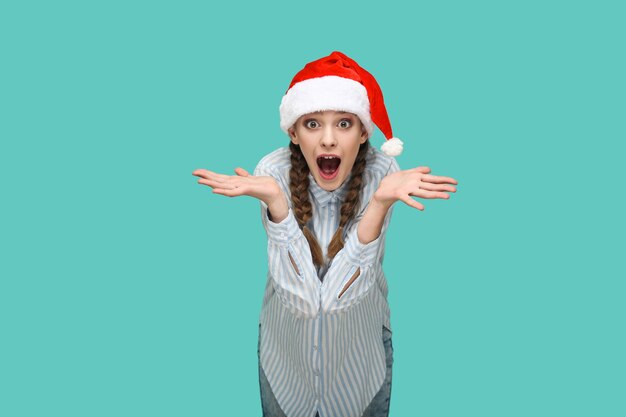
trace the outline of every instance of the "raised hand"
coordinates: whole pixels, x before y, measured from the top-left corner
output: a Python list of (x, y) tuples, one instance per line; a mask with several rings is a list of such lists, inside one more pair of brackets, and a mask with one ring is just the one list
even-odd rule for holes
[(253, 197), (263, 201), (267, 204), (279, 196), (282, 192), (278, 184), (274, 178), (269, 176), (252, 176), (244, 169), (239, 167), (234, 170), (237, 175), (230, 176), (217, 173), (204, 169), (197, 169), (191, 174), (200, 177), (198, 183), (210, 186), (213, 190), (213, 193), (232, 197), (245, 195)]
[(456, 187), (450, 184), (458, 185), (458, 181), (450, 177), (430, 175), (431, 169), (428, 167), (419, 167), (411, 169), (399, 171), (384, 177), (373, 197), (375, 201), (385, 207), (390, 207), (396, 201), (400, 200), (410, 206), (420, 210), (424, 210), (424, 205), (414, 200), (411, 196), (430, 199), (439, 198), (446, 199), (450, 196), (443, 191), (456, 192)]
[(234, 170), (237, 175), (230, 176), (213, 172), (205, 169), (197, 169), (191, 173), (199, 178), (198, 183), (212, 187), (212, 193), (233, 197), (245, 195), (256, 198), (264, 202), (268, 207), (271, 213), (271, 217), (274, 221), (279, 222), (286, 217), (288, 209), (286, 197), (275, 179), (270, 176), (254, 176), (249, 174), (245, 169), (239, 167)]

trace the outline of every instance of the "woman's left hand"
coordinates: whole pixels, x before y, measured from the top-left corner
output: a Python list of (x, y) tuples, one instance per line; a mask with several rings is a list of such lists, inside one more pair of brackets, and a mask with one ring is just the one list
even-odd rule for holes
[(424, 210), (424, 205), (414, 200), (411, 196), (432, 199), (436, 198), (449, 199), (449, 195), (443, 191), (456, 192), (456, 187), (450, 184), (458, 185), (458, 181), (450, 177), (430, 175), (431, 171), (429, 167), (419, 167), (411, 169), (395, 172), (384, 177), (373, 197), (375, 201), (384, 207), (389, 207), (399, 200), (410, 206), (420, 210)]

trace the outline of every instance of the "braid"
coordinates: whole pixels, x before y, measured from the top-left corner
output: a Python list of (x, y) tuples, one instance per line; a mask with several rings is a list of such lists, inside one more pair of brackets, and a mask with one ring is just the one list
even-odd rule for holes
[(302, 229), (304, 235), (308, 241), (311, 252), (313, 263), (319, 268), (323, 263), (323, 254), (320, 246), (312, 232), (306, 225), (308, 221), (312, 218), (312, 206), (309, 197), (309, 168), (299, 146), (290, 142), (291, 158), (291, 166), (289, 174), (290, 178), (290, 189), (292, 205), (297, 222)]
[(348, 187), (348, 191), (340, 209), (341, 218), (339, 226), (332, 238), (327, 251), (327, 257), (329, 261), (333, 259), (336, 254), (344, 247), (343, 234), (344, 229), (347, 223), (352, 220), (358, 211), (363, 185), (363, 175), (366, 165), (366, 156), (370, 145), (368, 140), (361, 144), (355, 161), (352, 170), (352, 175)]

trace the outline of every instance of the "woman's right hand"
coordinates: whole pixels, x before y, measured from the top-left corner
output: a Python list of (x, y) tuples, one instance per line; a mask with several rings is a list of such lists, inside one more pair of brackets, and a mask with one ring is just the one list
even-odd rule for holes
[(288, 209), (286, 198), (283, 192), (275, 179), (270, 176), (254, 176), (249, 174), (245, 169), (239, 167), (234, 170), (237, 175), (231, 176), (220, 174), (204, 169), (197, 169), (191, 173), (200, 178), (197, 183), (213, 187), (213, 193), (233, 197), (245, 195), (253, 197), (265, 202), (272, 214), (273, 221), (278, 222), (286, 217)]

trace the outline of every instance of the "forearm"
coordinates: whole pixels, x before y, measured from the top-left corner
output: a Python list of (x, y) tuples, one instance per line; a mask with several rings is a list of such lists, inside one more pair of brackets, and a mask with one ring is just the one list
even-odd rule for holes
[(280, 176), (274, 173), (271, 169), (266, 166), (259, 164), (254, 171), (254, 176), (259, 177), (270, 177), (274, 179), (274, 183), (266, 191), (263, 195), (257, 197), (264, 205), (267, 209), (267, 213), (263, 213), (263, 215), (268, 217), (271, 222), (276, 223), (281, 223), (288, 215), (289, 208), (287, 198), (287, 189), (280, 186)]
[(270, 220), (275, 223), (279, 223), (283, 221), (287, 217), (289, 209), (287, 201), (285, 195), (281, 192), (278, 196), (271, 201), (267, 202), (268, 210), (268, 215)]
[(288, 209), (286, 217), (280, 222), (276, 223), (269, 219), (269, 209), (262, 201), (262, 220), (268, 235), (268, 255), (269, 269), (274, 283), (274, 287), (282, 303), (292, 310), (308, 317), (315, 317), (319, 309), (319, 288), (321, 284), (312, 261), (309, 245), (298, 225), (293, 213)]
[(356, 226), (348, 233), (344, 248), (339, 251), (333, 260), (329, 269), (325, 276), (321, 296), (322, 310), (326, 312), (339, 311), (347, 308), (359, 302), (372, 288), (377, 276), (375, 270), (380, 267), (381, 257), (381, 251), (385, 241), (385, 234), (388, 228), (393, 207), (387, 209), (381, 226), (375, 226), (376, 215), (382, 211), (379, 207), (373, 206), (370, 211), (368, 216), (372, 222), (369, 226), (365, 226), (364, 231), (369, 227), (379, 227), (376, 232), (371, 235), (378, 235), (367, 243), (361, 243), (359, 236), (359, 229), (365, 217), (365, 212)]
[(359, 241), (363, 244), (367, 244), (373, 241), (379, 237), (384, 223), (385, 217), (391, 206), (390, 204), (384, 204), (379, 202), (374, 196), (369, 203), (362, 218), (359, 223), (357, 231)]

